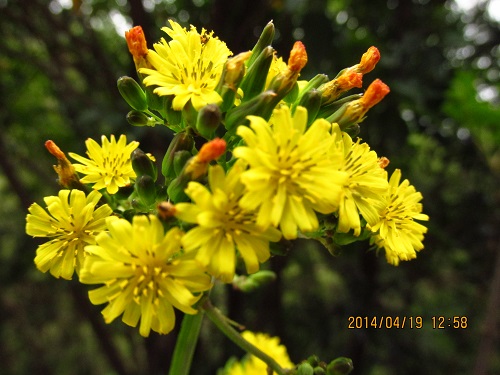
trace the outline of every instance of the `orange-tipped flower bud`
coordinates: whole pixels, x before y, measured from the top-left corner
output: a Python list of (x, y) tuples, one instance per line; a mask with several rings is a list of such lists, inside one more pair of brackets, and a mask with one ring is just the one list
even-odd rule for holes
[(370, 107), (371, 108), (382, 100), (390, 91), (389, 87), (379, 79), (377, 79), (371, 83), (367, 89), (363, 96), (360, 100), (363, 104), (367, 111)]
[(222, 155), (223, 155), (226, 149), (226, 142), (222, 139), (216, 138), (204, 144), (201, 148), (196, 158), (199, 163), (207, 163), (213, 160), (217, 159)]
[(125, 37), (127, 42), (128, 48), (134, 59), (144, 58), (148, 53), (147, 45), (145, 36), (143, 30), (141, 26), (136, 26), (129, 30), (125, 32)]
[(356, 70), (361, 73), (365, 74), (373, 70), (376, 65), (380, 59), (380, 53), (378, 49), (376, 47), (372, 46), (363, 54), (360, 63), (356, 66)]
[(52, 140), (49, 140), (44, 143), (46, 148), (52, 155), (56, 157), (58, 161), (58, 165), (54, 165), (53, 167), (59, 177), (59, 181), (60, 185), (66, 188), (77, 188), (81, 189), (82, 185), (79, 180), (78, 176), (76, 173), (75, 169), (71, 163), (60, 149)]
[(296, 72), (300, 72), (304, 67), (307, 63), (308, 59), (305, 47), (303, 43), (299, 41), (296, 41), (290, 53), (290, 56), (288, 61), (288, 65), (289, 69)]
[(347, 69), (338, 76), (338, 77), (327, 83), (322, 86), (319, 90), (322, 92), (323, 104), (327, 104), (332, 102), (339, 98), (339, 96), (346, 92), (355, 87), (360, 88), (362, 87), (362, 73), (357, 72), (352, 69)]

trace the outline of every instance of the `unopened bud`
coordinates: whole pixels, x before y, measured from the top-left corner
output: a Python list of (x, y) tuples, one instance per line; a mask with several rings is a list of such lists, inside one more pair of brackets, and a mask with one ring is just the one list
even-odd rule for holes
[(360, 88), (362, 87), (362, 74), (351, 70), (345, 70), (344, 72), (334, 79), (320, 87), (320, 91), (322, 92), (323, 104), (324, 105), (328, 104), (336, 100), (341, 95), (345, 92), (355, 87)]
[(137, 70), (144, 67), (151, 68), (151, 64), (147, 61), (147, 57), (148, 51), (146, 39), (143, 30), (141, 26), (136, 26), (129, 30), (125, 32), (125, 37), (128, 47), (129, 51), (132, 55)]
[(246, 74), (241, 83), (240, 87), (243, 92), (242, 102), (246, 102), (250, 100), (260, 93), (261, 93), (265, 86), (269, 69), (273, 60), (274, 49), (269, 46), (263, 49), (259, 55), (248, 69)]
[(312, 366), (307, 362), (304, 362), (297, 366), (297, 368), (296, 375), (314, 375), (314, 371)]
[(376, 47), (372, 46), (363, 54), (361, 60), (359, 64), (355, 66), (357, 71), (363, 74), (365, 74), (373, 70), (376, 65), (380, 59), (380, 53), (378, 49)]
[(133, 78), (126, 76), (118, 78), (117, 85), (119, 91), (121, 95), (129, 105), (129, 106), (138, 111), (144, 111), (148, 109), (148, 106), (145, 92), (143, 90), (137, 82)]
[(296, 41), (290, 53), (290, 56), (288, 61), (288, 65), (289, 69), (293, 71), (300, 72), (304, 68), (307, 63), (308, 59), (305, 47), (303, 43), (299, 41)]
[(199, 152), (196, 156), (198, 163), (207, 163), (213, 160), (216, 160), (225, 153), (226, 149), (226, 142), (222, 139), (216, 138), (204, 144), (201, 148)]
[(353, 369), (353, 363), (351, 359), (349, 358), (344, 357), (340, 357), (330, 362), (327, 366), (327, 375), (346, 375), (350, 373)]
[(274, 38), (275, 33), (275, 29), (274, 25), (271, 20), (264, 28), (256, 44), (252, 50), (252, 55), (247, 62), (247, 66), (249, 67), (253, 64), (264, 48), (265, 48), (271, 45)]
[(156, 198), (156, 186), (152, 177), (148, 175), (142, 175), (137, 178), (135, 182), (135, 186), (136, 192), (141, 201), (146, 207), (151, 205), (155, 202)]
[(136, 110), (132, 110), (127, 114), (126, 118), (128, 123), (134, 126), (140, 127), (145, 126), (149, 126), (154, 127), (157, 123), (155, 119), (146, 115), (145, 113)]
[(263, 286), (267, 285), (276, 280), (276, 275), (273, 271), (267, 270), (261, 270), (253, 274), (246, 276), (237, 276), (233, 281), (233, 287), (243, 292), (252, 292), (257, 289)]
[(136, 148), (131, 155), (131, 161), (133, 169), (137, 176), (150, 176), (155, 182), (157, 175), (157, 169), (151, 158), (140, 149)]
[(45, 142), (46, 149), (54, 156), (55, 156), (58, 162), (58, 165), (54, 165), (53, 167), (58, 176), (58, 181), (61, 186), (65, 188), (73, 188), (81, 190), (85, 190), (83, 185), (80, 181), (75, 169), (71, 163), (60, 149), (52, 140), (49, 140)]
[(194, 140), (192, 135), (185, 131), (176, 134), (169, 145), (169, 146), (162, 162), (162, 173), (167, 180), (176, 177), (177, 173), (176, 175), (174, 168), (174, 157), (176, 152), (183, 150), (190, 152), (193, 148), (194, 144)]
[(222, 115), (219, 106), (215, 104), (208, 104), (199, 110), (196, 125), (196, 129), (198, 133), (207, 139), (213, 138), (215, 132), (221, 122)]

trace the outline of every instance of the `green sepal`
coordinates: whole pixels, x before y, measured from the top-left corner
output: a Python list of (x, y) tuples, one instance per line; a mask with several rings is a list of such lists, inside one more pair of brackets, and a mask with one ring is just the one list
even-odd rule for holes
[[(354, 100), (361, 98), (363, 94), (354, 94), (335, 101), (331, 103), (321, 106), (318, 113), (318, 117), (327, 119), (330, 118), (334, 118), (334, 116), (341, 116), (344, 112), (345, 114), (346, 104)], [(336, 122), (335, 120), (330, 122)]]
[(175, 174), (176, 177), (180, 175), (186, 164), (188, 160), (192, 157), (192, 153), (189, 151), (185, 150), (175, 151), (173, 162), (173, 166)]
[(264, 92), (247, 102), (243, 103), (227, 112), (225, 119), (224, 124), (228, 132), (234, 130), (239, 125), (248, 125), (248, 120), (245, 120), (247, 116), (251, 115), (264, 117), (271, 114), (275, 106), (274, 99), (277, 94), (270, 90)]
[(149, 156), (144, 153), (141, 149), (137, 148), (132, 152), (131, 157), (132, 167), (134, 171), (138, 177), (146, 175), (151, 177), (155, 182), (157, 177), (157, 170), (156, 166), (150, 158)]
[(123, 76), (118, 79), (117, 84), (118, 89), (121, 95), (130, 107), (138, 111), (144, 111), (148, 109), (148, 105), (145, 92), (136, 81), (132, 78), (127, 76)]
[(182, 119), (182, 111), (178, 111), (173, 109), (172, 104), (174, 98), (173, 94), (168, 96), (164, 96), (163, 99), (163, 110), (165, 114), (165, 118), (169, 126), (170, 125), (177, 125), (181, 123)]
[(321, 102), (321, 93), (316, 89), (312, 89), (303, 95), (298, 105), (299, 106), (306, 108), (308, 113), (307, 126), (308, 128), (312, 124), (317, 117), (318, 112), (320, 108)]
[(343, 357), (339, 357), (328, 364), (326, 370), (327, 375), (346, 375), (350, 373), (353, 369), (353, 363), (351, 359), (349, 358)]
[(152, 177), (148, 175), (142, 175), (136, 179), (135, 183), (135, 187), (136, 193), (141, 202), (147, 207), (155, 203), (156, 199), (156, 195), (157, 189), (154, 181)]
[(167, 190), (169, 198), (174, 204), (181, 202), (188, 202), (189, 198), (184, 191), (188, 184), (190, 180), (189, 175), (182, 174), (179, 176), (172, 180), (169, 185)]
[(194, 144), (194, 140), (192, 135), (185, 131), (176, 134), (172, 140), (163, 159), (162, 164), (162, 173), (164, 177), (168, 180), (177, 177), (174, 169), (174, 159), (175, 153), (179, 151), (184, 150), (191, 152), (193, 148)]
[(247, 60), (246, 65), (247, 67), (251, 67), (264, 48), (271, 45), (273, 41), (275, 33), (275, 29), (274, 25), (271, 20), (264, 28), (257, 42), (252, 50), (252, 56)]
[(243, 93), (242, 103), (249, 101), (264, 90), (268, 74), (273, 59), (274, 49), (269, 46), (264, 48), (253, 63), (249, 67), (246, 74), (241, 83), (240, 87)]

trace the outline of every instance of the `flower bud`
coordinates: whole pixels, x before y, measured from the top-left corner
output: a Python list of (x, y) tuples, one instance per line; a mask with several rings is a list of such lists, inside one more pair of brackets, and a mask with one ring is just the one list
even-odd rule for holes
[(181, 151), (176, 151), (174, 155), (173, 164), (175, 175), (176, 176), (180, 175), (183, 169), (187, 162), (192, 156), (191, 152), (186, 150), (179, 150)]
[(146, 57), (148, 53), (147, 44), (143, 30), (141, 26), (136, 26), (129, 30), (125, 32), (125, 37), (128, 47), (129, 51), (132, 55), (137, 70), (141, 68), (146, 67), (150, 68), (152, 66), (147, 61)]
[(312, 366), (307, 362), (300, 363), (297, 367), (296, 375), (314, 375), (314, 371)]
[(58, 166), (54, 165), (53, 167), (58, 176), (58, 181), (61, 186), (65, 188), (77, 189), (85, 191), (85, 187), (80, 181), (75, 169), (72, 164), (67, 158), (64, 153), (52, 140), (49, 140), (45, 142), (46, 149), (54, 156), (55, 156), (58, 162)]
[(252, 54), (252, 52), (248, 51), (239, 54), (232, 58), (228, 59), (224, 67), (221, 78), (216, 89), (222, 98), (222, 102), (220, 105), (221, 112), (225, 112), (231, 108), (234, 103), (239, 86), (242, 80), (245, 75), (246, 69), (245, 63)]
[(189, 201), (189, 197), (185, 194), (184, 190), (186, 189), (188, 182), (189, 184), (190, 178), (186, 175), (181, 174), (170, 182), (167, 190), (169, 198), (172, 202), (177, 203)]
[(126, 118), (129, 124), (140, 127), (145, 126), (149, 126), (153, 127), (157, 124), (155, 119), (146, 115), (145, 113), (135, 110), (131, 110), (133, 111), (128, 112)]
[(321, 86), (320, 90), (322, 93), (323, 100), (323, 104), (327, 104), (333, 102), (345, 92), (355, 87), (360, 88), (362, 87), (362, 74), (348, 69), (331, 81)]
[(376, 65), (380, 59), (380, 53), (378, 49), (376, 47), (372, 46), (363, 54), (360, 63), (355, 66), (356, 70), (361, 73), (365, 74), (373, 70)]
[(339, 357), (328, 364), (327, 367), (326, 371), (327, 375), (346, 375), (350, 373), (353, 369), (353, 364), (351, 359), (349, 358), (343, 357)]
[(222, 116), (220, 108), (215, 104), (208, 104), (199, 110), (196, 125), (196, 129), (198, 133), (207, 139), (211, 139), (214, 135), (216, 130), (220, 124)]
[(264, 28), (256, 44), (252, 50), (252, 55), (246, 64), (249, 68), (254, 63), (257, 58), (265, 48), (271, 45), (274, 38), (275, 33), (275, 29), (274, 25), (271, 20)]
[(246, 276), (237, 276), (233, 281), (233, 287), (243, 292), (251, 292), (276, 280), (276, 275), (273, 271), (267, 270), (261, 270), (253, 274)]
[(155, 203), (156, 197), (156, 186), (152, 177), (148, 175), (141, 175), (136, 179), (135, 184), (135, 188), (137, 195), (142, 203), (147, 207)]
[(193, 148), (194, 144), (194, 140), (192, 135), (185, 131), (176, 134), (169, 145), (169, 146), (162, 162), (162, 174), (167, 180), (176, 177), (177, 173), (176, 175), (174, 168), (174, 159), (175, 153), (179, 151), (184, 150), (191, 152)]
[(117, 84), (118, 89), (121, 95), (128, 104), (134, 109), (142, 112), (148, 109), (148, 106), (145, 92), (143, 90), (137, 82), (132, 78), (127, 76), (123, 76), (118, 79)]
[(270, 116), (270, 114), (276, 105), (273, 101), (277, 94), (272, 91), (268, 90), (255, 97), (251, 100), (241, 104), (237, 107), (235, 107), (228, 111), (225, 117), (224, 125), (228, 131), (232, 131), (239, 125), (248, 124), (247, 116), (252, 115), (264, 117), (265, 116)]
[(273, 58), (274, 49), (269, 46), (264, 48), (255, 61), (249, 67), (240, 87), (243, 92), (242, 102), (247, 102), (260, 93), (264, 89), (268, 74)]
[(136, 148), (131, 155), (131, 159), (132, 167), (137, 176), (150, 176), (155, 182), (157, 177), (157, 169), (151, 158), (140, 149)]
[(301, 106), (307, 109), (308, 116), (307, 123), (308, 128), (315, 120), (320, 108), (321, 104), (321, 92), (316, 89), (312, 89), (304, 94), (298, 104), (298, 106)]

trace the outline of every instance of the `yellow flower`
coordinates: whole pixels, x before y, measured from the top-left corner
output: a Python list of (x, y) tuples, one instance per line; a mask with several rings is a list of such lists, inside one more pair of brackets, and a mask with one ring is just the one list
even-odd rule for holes
[(113, 134), (109, 140), (104, 136), (101, 137), (102, 143), (102, 148), (97, 142), (92, 139), (88, 139), (85, 143), (87, 147), (87, 154), (90, 159), (85, 158), (75, 153), (69, 153), (70, 157), (83, 164), (74, 164), (76, 171), (87, 175), (79, 181), (86, 183), (94, 184), (93, 189), (98, 190), (105, 188), (109, 194), (115, 194), (119, 188), (130, 184), (130, 179), (136, 177), (136, 175), (132, 167), (130, 155), (138, 147), (139, 143), (134, 140), (127, 145), (126, 135), (121, 135), (117, 143)]
[(47, 212), (36, 202), (29, 207), (30, 214), (27, 215), (26, 233), (31, 236), (53, 238), (48, 242), (39, 246), (36, 253), (35, 262), (38, 269), (44, 273), (48, 271), (57, 278), (71, 279), (75, 270), (79, 274), (85, 255), (84, 246), (90, 244), (94, 244), (96, 235), (106, 229), (105, 219), (112, 214), (112, 210), (107, 204), (96, 208), (97, 204), (101, 197), (100, 193), (94, 190), (86, 197), (84, 192), (77, 190), (61, 190), (57, 196), (49, 196), (44, 199), (47, 206)]
[(361, 228), (360, 213), (367, 223), (373, 225), (377, 223), (379, 219), (379, 211), (384, 208), (385, 200), (384, 195), (388, 188), (387, 178), (384, 169), (379, 166), (379, 162), (376, 153), (369, 148), (368, 144), (360, 142), (360, 138), (354, 143), (348, 134), (341, 131), (337, 124), (333, 124), (334, 134), (335, 139), (341, 139), (333, 144), (336, 153), (340, 149), (344, 156), (340, 170), (346, 172), (347, 178), (342, 187), (342, 194), (340, 202), (338, 214), (339, 218), (338, 226), (338, 230), (345, 233), (352, 229), (354, 230), (354, 235), (359, 236), (361, 232)]
[(269, 125), (262, 117), (248, 116), (250, 127), (240, 126), (236, 132), (245, 140), (246, 146), (238, 147), (233, 151), (235, 156), (248, 162), (250, 168), (242, 174), (241, 179), (247, 190), (240, 202), (241, 207), (248, 210), (258, 209), (257, 224), (263, 228), (279, 225), (284, 237), (289, 240), (297, 237), (297, 228), (304, 232), (315, 231), (319, 226), (315, 211), (326, 214), (336, 211), (340, 201), (341, 187), (345, 181), (345, 173), (338, 170), (343, 156), (339, 151), (336, 155), (331, 150), (333, 139), (329, 132), (331, 124), (323, 119), (317, 119), (306, 131), (307, 113), (306, 108), (298, 107), (293, 118), (288, 107), (283, 107), (274, 111)]
[(199, 33), (193, 25), (189, 31), (182, 27), (176, 22), (169, 20), (171, 28), (165, 27), (161, 29), (173, 39), (169, 42), (164, 39), (154, 45), (155, 52), (151, 49), (146, 57), (154, 69), (141, 68), (139, 72), (148, 76), (142, 80), (146, 86), (154, 85), (159, 86), (154, 89), (154, 93), (161, 96), (168, 95), (174, 95), (172, 106), (174, 110), (182, 110), (190, 99), (193, 107), (197, 110), (210, 103), (218, 104), (223, 100), (215, 90), (221, 76), (224, 65), (231, 53), (224, 42), (213, 36), (213, 32), (208, 32), (204, 29)]
[(107, 324), (123, 313), (122, 322), (134, 327), (140, 322), (139, 332), (143, 336), (148, 336), (151, 330), (167, 335), (174, 327), (175, 323), (174, 307), (187, 314), (196, 314), (197, 310), (192, 307), (200, 298), (202, 294), (192, 294), (207, 290), (211, 287), (210, 278), (193, 258), (181, 255), (181, 239), (183, 232), (177, 227), (172, 228), (165, 234), (162, 224), (155, 216), (138, 216), (133, 217), (133, 223), (113, 217), (107, 220), (108, 232), (101, 233), (96, 239), (97, 244), (85, 247), (88, 255), (82, 269), (80, 281), (86, 284), (106, 284), (89, 292), (90, 301), (94, 304), (109, 303), (102, 312)]
[(416, 258), (416, 252), (424, 248), (422, 241), (427, 230), (427, 228), (414, 220), (421, 220), (426, 221), (430, 218), (422, 212), (423, 206), (420, 202), (422, 198), (422, 194), (411, 185), (407, 179), (400, 183), (401, 177), (401, 171), (397, 168), (393, 173), (389, 181), (389, 188), (385, 196), (386, 201), (385, 208), (381, 211), (379, 220), (375, 225), (369, 226), (374, 233), (372, 241), (380, 248), (384, 248), (388, 263), (398, 266), (400, 260), (410, 260)]
[(245, 167), (244, 163), (240, 161), (234, 164), (226, 175), (221, 166), (211, 166), (208, 175), (210, 191), (204, 186), (196, 182), (190, 182), (185, 193), (192, 199), (193, 203), (180, 203), (175, 206), (177, 217), (189, 223), (199, 224), (188, 231), (181, 241), (185, 251), (196, 251), (196, 259), (206, 267), (209, 273), (225, 282), (231, 282), (235, 273), (236, 249), (244, 261), (248, 273), (256, 273), (259, 269), (259, 264), (267, 260), (270, 256), (269, 241), (276, 242), (281, 238), (281, 234), (276, 228), (269, 228), (263, 231), (255, 224), (255, 212), (242, 209), (238, 204), (244, 191), (244, 186), (240, 181), (241, 174)]
[[(285, 346), (281, 345), (278, 337), (270, 337), (269, 335), (262, 333), (255, 333), (248, 331), (244, 331), (242, 334), (243, 338), (271, 357), (284, 369), (292, 369), (294, 366), (289, 357)], [(262, 375), (267, 374), (267, 366), (263, 361), (252, 355), (246, 355), (241, 362), (234, 362), (225, 374), (226, 375)]]

